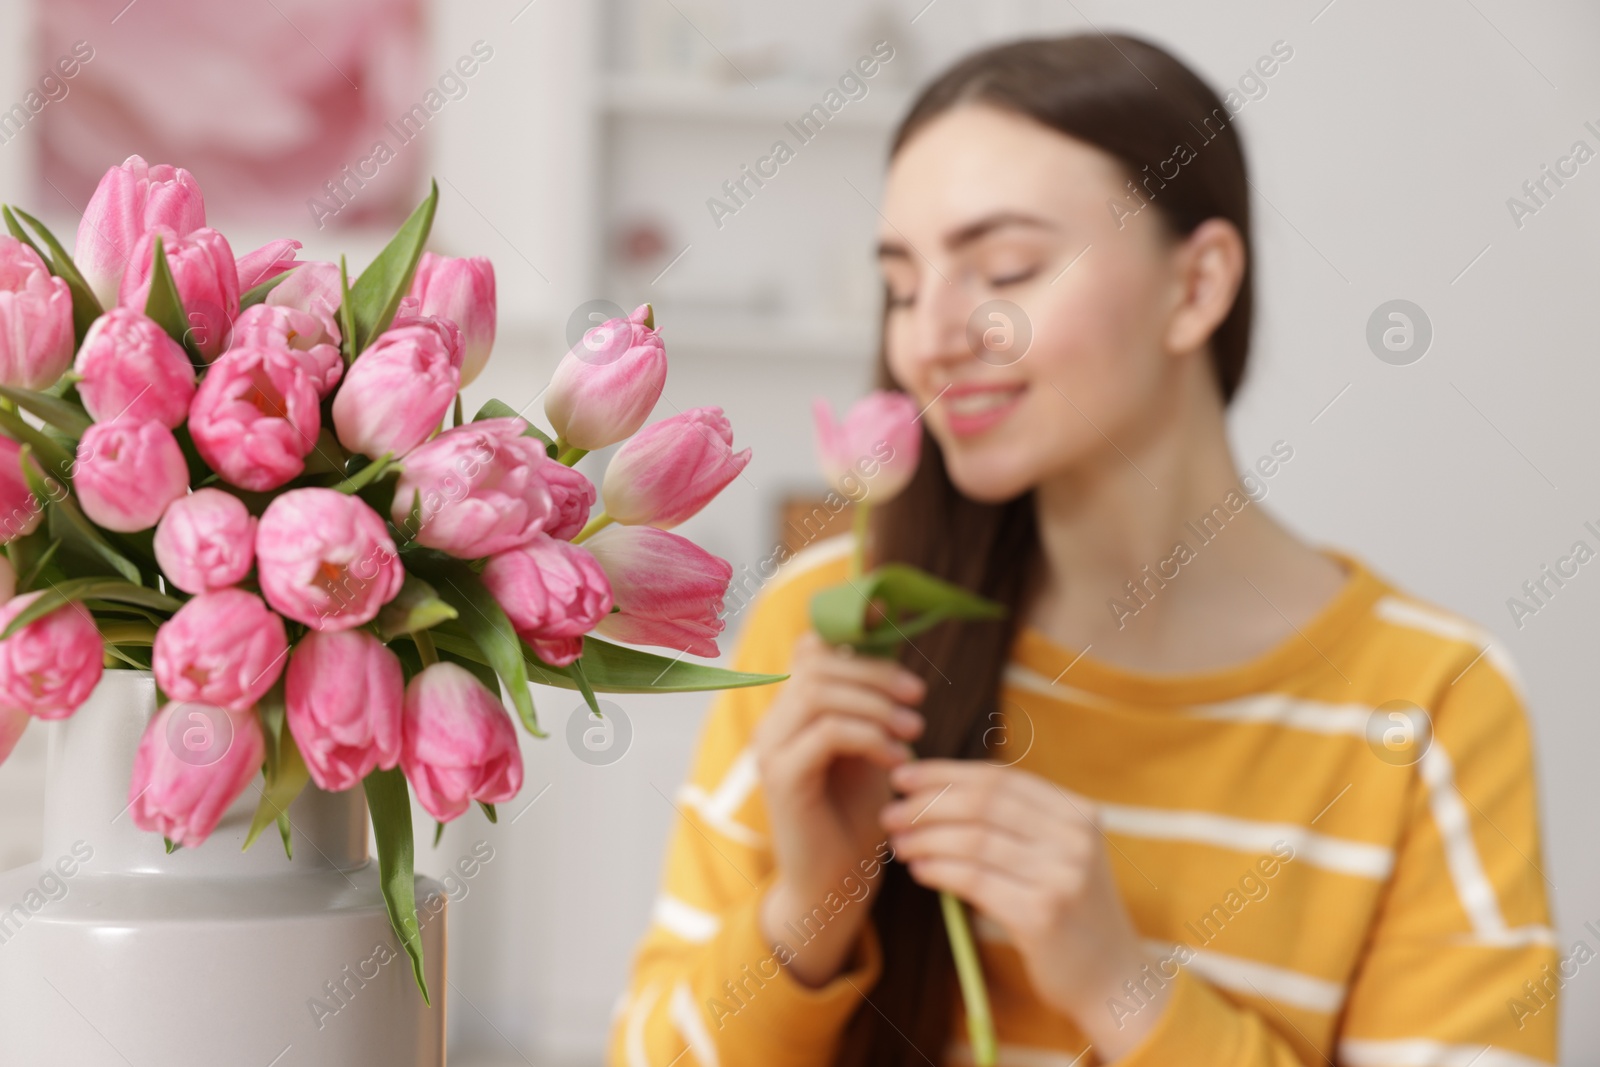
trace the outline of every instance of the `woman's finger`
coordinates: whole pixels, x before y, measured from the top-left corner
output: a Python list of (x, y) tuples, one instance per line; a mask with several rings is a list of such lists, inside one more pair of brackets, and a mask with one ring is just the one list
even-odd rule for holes
[(763, 776), (771, 785), (791, 789), (808, 778), (820, 778), (832, 761), (842, 756), (860, 757), (888, 770), (912, 758), (912, 753), (908, 746), (893, 737), (877, 722), (846, 715), (832, 715), (815, 720), (799, 732), (790, 742), (766, 753), (762, 765)]

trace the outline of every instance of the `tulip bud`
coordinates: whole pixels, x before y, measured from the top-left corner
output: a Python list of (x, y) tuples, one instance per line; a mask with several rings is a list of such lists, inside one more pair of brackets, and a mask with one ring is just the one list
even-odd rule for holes
[(244, 310), (234, 324), (229, 350), (257, 347), (272, 348), (295, 355), (321, 398), (333, 391), (345, 369), (337, 334), (328, 334), (323, 322), (313, 314), (289, 307), (260, 304)]
[(157, 421), (132, 422), (125, 419), (91, 425), (78, 444), (73, 484), (81, 509), (90, 520), (107, 529), (127, 533), (148, 529), (157, 523), (168, 506), (187, 492), (189, 474), (186, 460), (171, 430)]
[(432, 664), (411, 679), (405, 690), (401, 764), (420, 804), (440, 822), (447, 822), (462, 814), (473, 800), (494, 804), (512, 799), (522, 787), (523, 766), (513, 723), (497, 697), (463, 667), (448, 661)]
[(602, 618), (595, 631), (626, 643), (663, 646), (711, 658), (719, 653), (714, 639), (723, 629), (723, 599), (732, 576), (732, 567), (681, 536), (648, 526), (610, 526), (587, 539), (583, 546), (597, 559), (609, 580), (616, 611)]
[(71, 362), (75, 338), (71, 293), (65, 281), (51, 275), (42, 259), (26, 244), (8, 235), (0, 235), (0, 384), (37, 391), (54, 383)]
[(147, 305), (151, 284), (155, 240), (160, 236), (168, 263), (188, 323), (187, 338), (208, 362), (227, 349), (231, 325), (240, 312), (240, 288), (234, 256), (225, 238), (217, 230), (202, 228), (180, 238), (169, 230), (159, 229), (144, 235), (134, 247), (131, 260), (121, 282), (118, 304), (142, 311)]
[[(176, 845), (194, 847), (202, 844), (260, 769), (265, 755), (265, 740), (257, 715), (252, 710), (232, 711), (174, 700), (165, 704), (150, 720), (137, 748), (129, 789), (131, 818), (139, 828), (160, 833)], [(187, 747), (192, 736), (195, 745)]]
[(240, 499), (222, 490), (206, 487), (174, 500), (167, 508), (156, 530), (153, 545), (156, 559), (168, 582), (186, 593), (197, 594), (225, 588), (243, 580), (252, 566), (257, 522)]
[(300, 241), (289, 239), (278, 239), (236, 259), (236, 270), (241, 294), (296, 267), (295, 255), (302, 246)]
[(191, 403), (188, 427), (200, 457), (226, 481), (244, 490), (259, 491), (274, 489), (298, 476), (304, 469), (304, 457), (314, 449), (321, 425), (317, 392), (299, 356), (280, 349), (253, 347), (229, 350), (208, 369)]
[(73, 260), (104, 308), (116, 304), (121, 282), (140, 239), (153, 229), (163, 229), (181, 238), (206, 225), (203, 195), (190, 172), (167, 165), (149, 165), (136, 154), (106, 172), (89, 201), (78, 228)]
[(313, 261), (297, 264), (290, 274), (268, 294), (264, 304), (270, 307), (287, 307), (314, 315), (322, 325), (324, 334), (331, 343), (340, 344), (341, 336), (337, 315), (342, 303), (341, 276), (339, 265), (331, 262)]
[(624, 443), (608, 466), (602, 485), (605, 512), (615, 521), (626, 525), (649, 525), (668, 530), (694, 515), (744, 469), (751, 457), (751, 450), (732, 453), (732, 429), (719, 407), (695, 408), (651, 425)]
[(460, 354), (449, 347), (448, 333), (429, 323), (413, 320), (383, 333), (349, 368), (333, 402), (332, 415), (339, 442), (345, 449), (377, 459), (386, 454), (401, 457), (423, 443), (438, 428), (459, 389), (460, 375), (453, 362)]
[(421, 315), (438, 317), (455, 323), (463, 334), (465, 346), (464, 360), (461, 366), (461, 384), (463, 388), (478, 376), (490, 356), (496, 333), (496, 285), (492, 263), (486, 258), (462, 258), (446, 257), (424, 252), (420, 259), (409, 295), (417, 299)]
[(284, 624), (256, 595), (234, 587), (196, 595), (159, 627), (155, 637), (152, 662), (156, 680), (169, 698), (236, 710), (250, 709), (273, 685), (283, 669), (287, 646)]
[(399, 592), (405, 574), (383, 519), (358, 497), (329, 489), (312, 487), (291, 490), (274, 499), (260, 518), (257, 530), (256, 551), (259, 585), (268, 603), (281, 614), (317, 630), (345, 630), (368, 623)]
[(841, 495), (857, 502), (870, 493), (870, 503), (881, 504), (898, 495), (909, 483), (916, 470), (920, 454), (921, 436), (915, 402), (904, 393), (878, 390), (862, 398), (851, 409), (842, 423), (836, 422), (827, 402), (819, 398), (813, 405), (817, 453), (826, 478)]
[(650, 305), (643, 305), (626, 318), (611, 319), (592, 330), (561, 360), (545, 395), (545, 412), (555, 431), (571, 446), (593, 452), (628, 437), (641, 427), (660, 396), (667, 372), (665, 349), (657, 331), (644, 325)]
[(541, 534), (524, 546), (491, 557), (481, 574), (482, 582), (505, 611), (514, 628), (546, 664), (566, 666), (580, 656), (583, 635), (593, 629), (612, 609), (612, 594), (606, 575), (595, 558), (581, 547)]
[[(101, 678), (105, 647), (95, 624), (84, 606), (71, 602), (21, 627), (16, 633), (0, 641), (0, 708), (23, 709), (42, 720), (68, 718), (89, 696)], [(36, 591), (12, 598), (0, 610), (0, 632), (42, 594)]]
[[(395, 488), (390, 519), (417, 543), (466, 559), (476, 559), (517, 547), (543, 531), (554, 515), (552, 493), (546, 477), (561, 465), (548, 458), (541, 442), (522, 433), (527, 425), (519, 418), (485, 419), (447, 430), (409, 454)], [(410, 528), (412, 508), (420, 513), (416, 530)]]
[(114, 307), (95, 320), (86, 335), (73, 365), (79, 379), (77, 389), (87, 411), (98, 423), (121, 419), (137, 422), (152, 420), (174, 429), (186, 419), (195, 388), (195, 372), (186, 353), (163, 329), (137, 309)]
[(313, 779), (321, 789), (336, 792), (353, 787), (374, 770), (394, 768), (400, 757), (405, 679), (399, 658), (368, 632), (353, 630), (308, 633), (295, 647), (286, 675), (286, 721)]
[[(37, 528), (43, 517), (43, 503), (34, 496), (26, 480), (21, 463), (21, 445), (8, 437), (0, 436), (0, 545), (32, 532)], [(30, 458), (30, 462), (37, 471), (38, 463)]]
[(551, 517), (545, 524), (544, 532), (560, 540), (569, 541), (580, 532), (587, 523), (597, 495), (593, 483), (584, 475), (573, 468), (559, 463), (549, 462), (538, 466), (551, 495), (552, 505)]

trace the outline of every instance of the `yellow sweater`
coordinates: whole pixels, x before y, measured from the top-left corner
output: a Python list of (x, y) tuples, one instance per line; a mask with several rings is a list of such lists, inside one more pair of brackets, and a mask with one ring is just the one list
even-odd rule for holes
[[(1145, 675), (1114, 668), (1023, 630), (1003, 681), (1006, 760), (1098, 801), (1120, 891), (1156, 962), (1143, 983), (1175, 982), (1164, 1016), (1124, 1067), (1290, 1067), (1522, 1067), (1555, 1062), (1560, 962), (1546, 904), (1529, 734), (1516, 674), (1504, 650), (1483, 629), (1404, 594), (1345, 553), (1324, 549), (1353, 574), (1335, 600), (1293, 638), (1239, 667), (1190, 675)], [(881, 974), (881, 949), (869, 922), (851, 969), (817, 990), (801, 986), (776, 961), (757, 924), (757, 902), (774, 873), (762, 794), (748, 742), (776, 687), (722, 692), (711, 710), (688, 782), (680, 789), (662, 887), (611, 1036), (610, 1063), (632, 1067), (818, 1067), (829, 1063), (843, 1028)], [(999, 926), (980, 917), (976, 925), (1005, 1066), (1065, 1067), (1099, 1062), (1074, 1023), (1039, 1003)], [(816, 545), (791, 561), (756, 603), (733, 662), (739, 670), (783, 672), (815, 591), (844, 579), (845, 544)], [(971, 1062), (956, 998), (947, 1048), (922, 1050), (931, 1063)], [(1402, 747), (1407, 704), (1427, 709), (1432, 740)], [(1119, 1019), (1142, 1008), (1140, 988), (1105, 1006)], [(827, 909), (860, 906), (844, 885)]]

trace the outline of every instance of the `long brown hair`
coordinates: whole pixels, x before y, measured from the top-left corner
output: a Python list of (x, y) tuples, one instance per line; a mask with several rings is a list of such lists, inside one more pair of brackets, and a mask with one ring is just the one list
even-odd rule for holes
[[(1230, 113), (1212, 90), (1179, 60), (1153, 44), (1123, 35), (1087, 34), (1022, 41), (982, 50), (954, 65), (924, 90), (894, 136), (891, 159), (923, 125), (955, 107), (975, 102), (1009, 111), (1105, 151), (1124, 163), (1130, 182), (1127, 210), (1147, 200), (1174, 235), (1187, 235), (1208, 218), (1224, 218), (1238, 228), (1247, 249), (1246, 269), (1234, 307), (1211, 339), (1210, 355), (1224, 401), (1232, 400), (1245, 371), (1252, 317), (1249, 190), (1242, 147)], [(872, 559), (903, 561), (1003, 603), (1010, 609), (1004, 622), (946, 623), (902, 650), (901, 661), (928, 681), (926, 733), (916, 747), (921, 756), (982, 758), (998, 715), (1001, 678), (1040, 557), (1032, 492), (1000, 504), (977, 503), (963, 496), (950, 480), (938, 446), (924, 428), (922, 462), (909, 488), (874, 512), (871, 536)], [(955, 993), (954, 968), (935, 894), (913, 882), (901, 864), (890, 864), (872, 909), (884, 952), (883, 976), (850, 1021), (838, 1064), (907, 1067), (940, 1061), (950, 1036)], [(1166, 173), (1180, 144), (1190, 149), (1175, 178)], [(896, 388), (880, 352), (878, 385)]]

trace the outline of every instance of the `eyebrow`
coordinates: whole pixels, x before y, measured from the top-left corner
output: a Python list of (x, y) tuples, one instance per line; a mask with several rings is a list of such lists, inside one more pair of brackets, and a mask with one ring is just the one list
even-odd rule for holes
[[(943, 243), (947, 249), (955, 250), (979, 240), (998, 230), (1014, 226), (1048, 230), (1058, 229), (1054, 223), (1041, 217), (1015, 211), (1002, 211), (984, 217), (965, 225), (946, 236)], [(886, 240), (879, 243), (877, 251), (878, 258), (909, 258), (909, 250), (899, 242)]]

